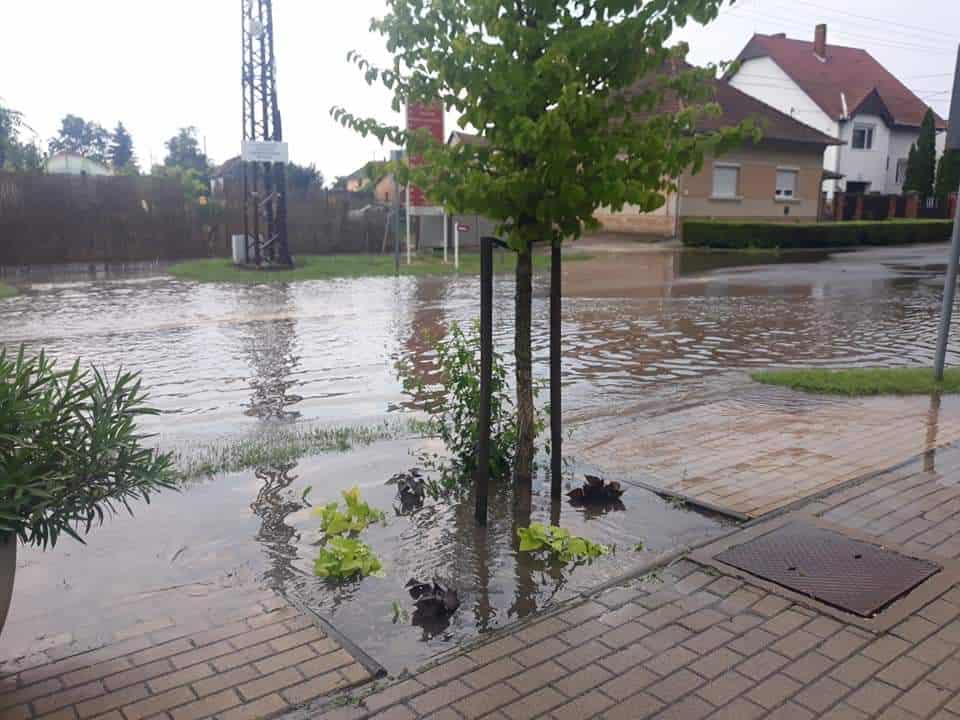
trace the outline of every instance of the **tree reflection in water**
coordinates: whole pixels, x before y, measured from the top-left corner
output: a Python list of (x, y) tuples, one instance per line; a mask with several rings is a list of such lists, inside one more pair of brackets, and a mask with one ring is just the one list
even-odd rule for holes
[(288, 488), (298, 477), (292, 473), (296, 466), (296, 462), (271, 468), (260, 468), (255, 471), (255, 477), (262, 483), (256, 499), (251, 506), (253, 513), (262, 521), (256, 539), (267, 555), (267, 567), (263, 578), (272, 589), (281, 590), (288, 586), (298, 573), (294, 566), (297, 555), (297, 530), (287, 523), (287, 518), (305, 507), (304, 501)]

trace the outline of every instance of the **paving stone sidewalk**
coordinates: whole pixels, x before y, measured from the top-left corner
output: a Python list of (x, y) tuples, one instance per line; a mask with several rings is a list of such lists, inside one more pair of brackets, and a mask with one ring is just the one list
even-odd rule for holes
[(381, 688), (362, 698), (345, 698), (312, 716), (330, 720), (441, 718), (638, 720), (649, 717), (695, 720), (702, 718), (929, 718), (960, 720), (960, 583), (960, 451), (941, 449), (907, 466), (845, 489), (768, 523), (804, 518), (939, 562), (943, 567), (935, 594), (915, 589), (903, 602), (917, 605), (903, 619), (882, 630), (867, 628), (842, 613), (713, 566), (684, 559), (668, 568), (512, 629), (494, 639), (398, 683)]
[(314, 619), (268, 591), (239, 593), (244, 604), (227, 614), (216, 604), (215, 621), (208, 613), (174, 623), (167, 619), (144, 622), (113, 635), (108, 642), (58, 644), (0, 664), (0, 720), (42, 718), (50, 720), (140, 720), (146, 718), (186, 720), (214, 717), (224, 720), (256, 719), (275, 715), (372, 678), (369, 671), (314, 623)]

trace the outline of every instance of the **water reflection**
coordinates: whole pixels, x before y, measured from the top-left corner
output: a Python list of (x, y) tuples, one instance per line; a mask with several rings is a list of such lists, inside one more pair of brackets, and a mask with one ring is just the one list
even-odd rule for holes
[(278, 467), (257, 469), (253, 474), (261, 485), (255, 501), (250, 506), (253, 513), (262, 522), (255, 538), (264, 551), (268, 566), (262, 576), (268, 586), (282, 591), (296, 574), (294, 564), (299, 552), (295, 541), (298, 530), (287, 522), (288, 517), (306, 507), (300, 498), (289, 488), (298, 478), (293, 473), (297, 463), (289, 463)]

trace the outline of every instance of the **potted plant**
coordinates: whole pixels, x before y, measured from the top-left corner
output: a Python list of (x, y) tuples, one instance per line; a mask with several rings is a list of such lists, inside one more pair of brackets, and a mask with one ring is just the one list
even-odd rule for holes
[(15, 357), (0, 349), (0, 633), (12, 598), (18, 542), (45, 548), (54, 546), (63, 532), (83, 543), (83, 535), (121, 507), (132, 513), (131, 501), (140, 498), (148, 502), (155, 491), (175, 487), (171, 457), (143, 444), (148, 437), (138, 432), (138, 418), (159, 412), (147, 406), (137, 374), (124, 372), (108, 377), (98, 370), (82, 371), (78, 363), (61, 372), (44, 353), (28, 357), (22, 347)]

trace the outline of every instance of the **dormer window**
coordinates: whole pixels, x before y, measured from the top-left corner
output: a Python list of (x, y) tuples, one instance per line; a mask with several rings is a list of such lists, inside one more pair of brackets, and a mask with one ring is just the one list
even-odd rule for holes
[(852, 148), (858, 150), (871, 150), (873, 146), (874, 126), (870, 125), (856, 124), (854, 126), (852, 138)]

